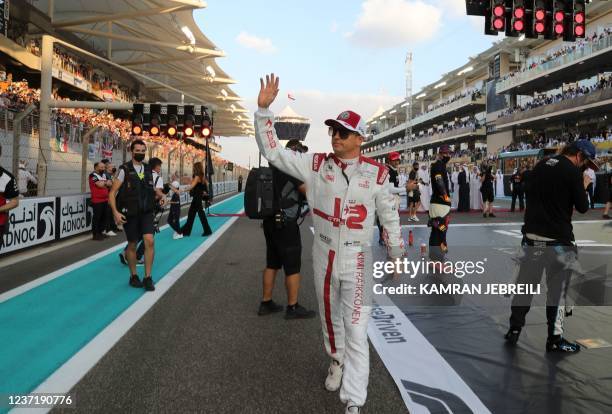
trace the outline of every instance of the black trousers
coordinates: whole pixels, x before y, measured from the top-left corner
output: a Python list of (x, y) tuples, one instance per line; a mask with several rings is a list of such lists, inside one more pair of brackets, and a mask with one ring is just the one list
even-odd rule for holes
[(197, 199), (193, 199), (189, 209), (187, 219), (185, 225), (182, 227), (181, 232), (184, 236), (189, 236), (191, 233), (196, 214), (198, 215), (201, 223), (204, 230), (204, 234), (211, 234), (212, 231), (207, 220), (203, 207), (202, 200)]
[(511, 208), (511, 212), (514, 212), (515, 208), (516, 201), (517, 197), (519, 201), (519, 209), (522, 211), (524, 208), (524, 192), (520, 189), (513, 189), (512, 196)]
[(590, 204), (590, 208), (593, 209), (594, 209), (594, 187), (593, 183), (591, 183), (587, 186), (586, 191), (588, 194)]
[(171, 205), (170, 210), (167, 221), (169, 225), (176, 233), (180, 233), (181, 232), (180, 223), (180, 206), (176, 205)]
[[(445, 257), (445, 250), (447, 243), (447, 236), (448, 226), (450, 219), (450, 215), (446, 215), (445, 217), (438, 217), (430, 218), (428, 225), (432, 226), (429, 239), (429, 258), (435, 261), (443, 261)], [(446, 246), (442, 247), (442, 245)]]
[(92, 203), (93, 214), (92, 223), (92, 232), (94, 236), (101, 235), (106, 228), (107, 217), (108, 203), (106, 202), (102, 202), (100, 203)]
[[(560, 258), (565, 254), (576, 251), (574, 246), (528, 246), (524, 239), (523, 244), (524, 256), (521, 261), (520, 268), (516, 283), (538, 285), (541, 281), (544, 270), (546, 274), (546, 313), (548, 338), (552, 339), (563, 334), (563, 324), (565, 316), (570, 313), (566, 302), (567, 290), (571, 279), (572, 269), (566, 269)], [(511, 328), (522, 328), (525, 324), (526, 316), (530, 309), (533, 298), (532, 294), (514, 295), (511, 308), (510, 324)]]
[(107, 202), (106, 204), (105, 221), (101, 222), (103, 226), (102, 231), (118, 231), (118, 229), (113, 216), (112, 210), (110, 206)]

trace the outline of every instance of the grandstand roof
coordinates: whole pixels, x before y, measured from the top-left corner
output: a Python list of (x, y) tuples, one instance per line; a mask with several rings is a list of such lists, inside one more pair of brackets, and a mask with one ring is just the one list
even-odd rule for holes
[[(65, 0), (59, 1), (42, 0), (35, 2), (36, 7), (49, 16), (55, 29), (75, 34), (91, 45), (112, 61), (184, 92), (184, 102), (207, 105), (215, 110), (215, 135), (228, 136), (252, 135), (252, 124), (246, 115), (247, 111), (240, 103), (241, 98), (228, 86), (236, 82), (216, 63), (215, 58), (226, 56), (200, 30), (193, 17), (193, 10), (206, 7), (206, 3), (198, 0)], [(180, 94), (145, 79), (141, 79), (146, 89), (156, 92), (169, 102), (181, 102)], [(53, 10), (48, 10), (51, 3)]]

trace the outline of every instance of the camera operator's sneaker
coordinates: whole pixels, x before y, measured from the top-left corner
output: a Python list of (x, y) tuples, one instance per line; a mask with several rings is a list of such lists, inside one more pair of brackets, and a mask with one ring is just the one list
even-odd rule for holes
[(332, 392), (337, 391), (340, 387), (342, 381), (343, 371), (344, 366), (339, 361), (332, 359), (325, 382), (325, 389)]
[(129, 284), (130, 286), (138, 288), (142, 288), (143, 286), (143, 284), (138, 275), (133, 275), (130, 277)]
[(361, 407), (350, 401), (346, 404), (345, 414), (360, 414), (361, 412)]
[(276, 304), (273, 300), (271, 300), (264, 302), (262, 301), (259, 308), (258, 313), (259, 316), (262, 316), (270, 314), (279, 312), (283, 310), (283, 306), (281, 305)]
[(419, 222), (420, 221), (418, 217), (416, 216), (418, 215), (413, 215), (412, 217), (412, 221), (417, 222)]
[(117, 236), (117, 234), (113, 231), (112, 230), (105, 233), (107, 234), (105, 235), (109, 236), (114, 237), (112, 236)]
[(568, 342), (565, 338), (561, 337), (555, 340), (547, 340), (546, 347), (546, 352), (551, 352), (576, 353), (580, 351), (580, 345), (576, 343)]
[(308, 319), (316, 317), (316, 312), (312, 310), (308, 310), (302, 306), (298, 303), (294, 304), (296, 305), (291, 306), (287, 306), (286, 313), (284, 318), (288, 320), (293, 319)]
[(521, 332), (521, 328), (515, 328), (511, 327), (508, 332), (504, 335), (506, 342), (507, 342), (512, 345), (516, 345), (518, 341)]
[(121, 263), (124, 265), (128, 265), (127, 259), (126, 258), (124, 250), (119, 253), (119, 258)]
[(145, 277), (143, 280), (143, 286), (146, 291), (153, 291), (155, 290), (154, 283), (152, 279), (152, 277)]
[(173, 237), (174, 241), (175, 240), (183, 238), (183, 235), (181, 233), (174, 232)]

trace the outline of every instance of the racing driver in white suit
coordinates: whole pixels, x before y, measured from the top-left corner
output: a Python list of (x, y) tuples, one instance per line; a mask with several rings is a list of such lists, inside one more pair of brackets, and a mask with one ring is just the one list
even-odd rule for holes
[(371, 308), (372, 276), (371, 244), (374, 221), (377, 214), (383, 227), (383, 234), (391, 260), (404, 255), (404, 249), (395, 197), (391, 194), (387, 167), (360, 155), (360, 147), (365, 135), (365, 124), (359, 115), (351, 111), (342, 112), (337, 119), (324, 122), (329, 128), (334, 153), (303, 154), (284, 149), (277, 138), (273, 124), (275, 115), (268, 109), (279, 92), (279, 79), (273, 73), (262, 80), (258, 100), (259, 109), (255, 114), (255, 134), (260, 151), (269, 162), (280, 170), (304, 182), (306, 186), (308, 202), (313, 212), (314, 231), (313, 264), (316, 290), (326, 351), (332, 360), (324, 386), (330, 391), (340, 390), (340, 398), (346, 405), (346, 413), (359, 413), (366, 400), (369, 372), (369, 352), (367, 336), (367, 326)]

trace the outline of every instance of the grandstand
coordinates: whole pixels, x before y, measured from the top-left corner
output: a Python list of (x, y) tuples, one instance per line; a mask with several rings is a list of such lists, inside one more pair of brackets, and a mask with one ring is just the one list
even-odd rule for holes
[(440, 79), (415, 93), (412, 99), (412, 136), (407, 136), (406, 107), (409, 103), (404, 101), (378, 113), (368, 123), (370, 137), (364, 148), (364, 153), (382, 162), (386, 162), (386, 155), (392, 151), (400, 151), (404, 164), (412, 160), (431, 161), (440, 143), (450, 144), (454, 152), (452, 162), (478, 163), (483, 158), (495, 159), (498, 153), (507, 149), (557, 147), (578, 136), (593, 139), (604, 160), (604, 170), (610, 168), (608, 152), (611, 148), (612, 82), (612, 3), (605, 1), (593, 1), (588, 8), (587, 38), (574, 43), (534, 39), (506, 38), (496, 42), (487, 50), (472, 58), (464, 65), (443, 75)]
[[(200, 31), (193, 18), (192, 11), (205, 7), (205, 3), (198, 1), (112, 1), (85, 2), (48, 0), (32, 2), (16, 0), (10, 2), (9, 20), (5, 22), (6, 36), (0, 36), (0, 142), (3, 148), (0, 164), (15, 172), (19, 161), (24, 161), (31, 172), (39, 174), (39, 184), (29, 195), (52, 196), (78, 193), (86, 190), (86, 176), (91, 170), (94, 162), (102, 158), (111, 158), (115, 165), (127, 160), (126, 145), (130, 140), (129, 107), (132, 102), (174, 102), (204, 105), (213, 110), (216, 136), (250, 135), (252, 127), (239, 98), (229, 86), (235, 82), (214, 60), (225, 55)], [(203, 139), (195, 139), (192, 145), (185, 145), (176, 140), (150, 137), (144, 136), (149, 143), (149, 156), (161, 158), (164, 162), (163, 174), (167, 179), (173, 176), (188, 180), (193, 162), (204, 160)], [(212, 138), (210, 143), (215, 171), (213, 181), (233, 180), (247, 171), (237, 165), (231, 172), (226, 170), (227, 161), (218, 157), (222, 147)], [(51, 97), (41, 98), (44, 34), (53, 39)], [(99, 102), (98, 106), (106, 109), (66, 108), (55, 107), (48, 113), (40, 100), (49, 98), (53, 101), (80, 101)]]

